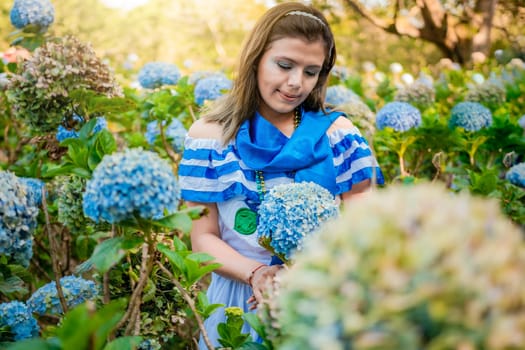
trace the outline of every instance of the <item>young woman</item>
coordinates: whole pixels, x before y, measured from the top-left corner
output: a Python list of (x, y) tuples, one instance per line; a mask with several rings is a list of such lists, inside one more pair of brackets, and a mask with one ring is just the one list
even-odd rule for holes
[[(179, 171), (183, 198), (191, 205), (205, 205), (210, 214), (194, 222), (191, 238), (193, 251), (210, 253), (222, 266), (213, 275), (207, 293), (210, 302), (240, 307), (248, 313), (261, 300), (265, 285), (273, 278), (279, 269), (278, 265), (270, 265), (271, 255), (257, 243), (256, 214), (258, 206), (266, 191), (277, 184), (305, 181), (312, 181), (321, 185), (345, 202), (368, 189), (372, 182), (383, 183), (382, 175), (366, 141), (342, 112), (329, 112), (323, 107), (327, 78), (336, 60), (336, 51), (332, 32), (325, 18), (318, 10), (300, 3), (287, 2), (269, 9), (258, 22), (245, 42), (241, 53), (237, 77), (229, 94), (216, 101), (189, 130)], [(218, 346), (217, 324), (225, 321), (224, 311), (220, 309), (204, 323), (213, 346)], [(206, 349), (205, 344), (201, 338), (200, 347)], [(245, 324), (245, 331), (254, 332)]]

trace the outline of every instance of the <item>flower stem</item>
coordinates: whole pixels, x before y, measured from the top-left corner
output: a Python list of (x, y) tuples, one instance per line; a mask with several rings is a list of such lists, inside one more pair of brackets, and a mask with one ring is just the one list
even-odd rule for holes
[(196, 319), (204, 341), (209, 350), (214, 350), (214, 348), (210, 341), (207, 333), (202, 319), (196, 308), (194, 301), (178, 280), (174, 276), (161, 262), (157, 262), (157, 264), (166, 275), (170, 278), (185, 300), (194, 314)]
[(57, 292), (58, 297), (62, 308), (63, 314), (67, 313), (68, 309), (60, 281), (61, 275), (60, 263), (57, 258), (58, 254), (58, 251), (51, 227), (47, 204), (46, 197), (46, 191), (44, 185), (41, 190), (42, 200), (42, 206), (45, 217), (46, 227), (47, 232), (51, 251), (50, 250), (50, 254), (52, 261), (52, 265), (54, 273), (55, 281)]

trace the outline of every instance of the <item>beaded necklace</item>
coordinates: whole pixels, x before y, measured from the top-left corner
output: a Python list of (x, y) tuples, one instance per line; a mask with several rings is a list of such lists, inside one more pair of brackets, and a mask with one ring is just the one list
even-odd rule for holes
[[(259, 197), (261, 203), (264, 198), (264, 197), (266, 190), (264, 176), (262, 171), (260, 170), (255, 170), (255, 178), (257, 190)], [(297, 129), (301, 121), (301, 116), (299, 108), (294, 109), (294, 129)]]

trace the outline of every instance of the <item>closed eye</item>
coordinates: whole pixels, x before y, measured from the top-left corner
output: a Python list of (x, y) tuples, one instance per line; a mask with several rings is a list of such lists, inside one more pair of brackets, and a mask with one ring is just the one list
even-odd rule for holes
[(313, 77), (317, 76), (319, 73), (319, 71), (315, 70), (316, 71), (310, 70), (305, 70), (305, 74), (308, 76)]
[(281, 69), (288, 70), (292, 68), (292, 65), (288, 63), (280, 61), (281, 62), (277, 62), (277, 64)]

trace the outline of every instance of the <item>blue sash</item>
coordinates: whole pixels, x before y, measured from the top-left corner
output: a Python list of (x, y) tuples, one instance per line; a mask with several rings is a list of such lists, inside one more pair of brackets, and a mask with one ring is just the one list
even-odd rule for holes
[(333, 161), (333, 155), (326, 132), (330, 126), (342, 113), (338, 112), (331, 112), (325, 115), (322, 111), (314, 112), (310, 111), (302, 113), (301, 122), (290, 138), (283, 134), (272, 124), (257, 112), (253, 119), (245, 121), (241, 126), (236, 137), (236, 148), (243, 162), (252, 169), (268, 173), (295, 172), (294, 179), (297, 182), (305, 182), (312, 181), (322, 186), (335, 195), (336, 191), (336, 176)]

